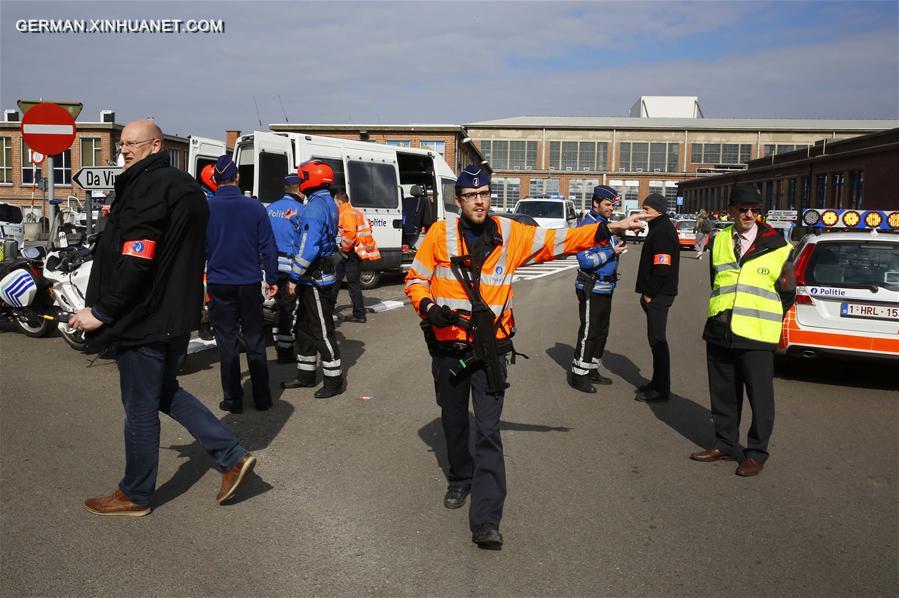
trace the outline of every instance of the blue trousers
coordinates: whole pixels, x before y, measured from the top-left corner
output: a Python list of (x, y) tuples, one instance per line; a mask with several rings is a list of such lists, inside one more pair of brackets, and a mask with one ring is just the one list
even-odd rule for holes
[(241, 383), (239, 337), (243, 333), (253, 392), (253, 399), (257, 408), (265, 409), (272, 405), (264, 332), (263, 301), (261, 286), (257, 283), (248, 285), (229, 285), (211, 284), (207, 286), (211, 301), (209, 311), (215, 334), (220, 360), (220, 371), (224, 401), (233, 405), (243, 405), (243, 391)]
[[(441, 408), (441, 420), (446, 443), (449, 466), (448, 478), (450, 485), (471, 488), (469, 522), (472, 530), (479, 525), (489, 523), (500, 524), (506, 493), (506, 482), (503, 449), (500, 433), (500, 421), (505, 393), (487, 393), (487, 374), (482, 366), (458, 376), (453, 376), (449, 371), (459, 363), (459, 355), (435, 353), (432, 359), (432, 373), (434, 377), (438, 404)], [(473, 404), (475, 419), (475, 456), (471, 455), (469, 448), (469, 395)], [(501, 364), (505, 375), (505, 361), (501, 359)]]
[(195, 397), (179, 386), (176, 376), (180, 361), (186, 353), (189, 337), (185, 335), (167, 342), (120, 348), (117, 353), (121, 392), (125, 415), (124, 433), (126, 458), (125, 473), (118, 487), (136, 504), (147, 505), (155, 489), (158, 470), (160, 431), (158, 412), (167, 414), (183, 426), (207, 451), (223, 472), (238, 464), (246, 453), (237, 440), (211, 412)]

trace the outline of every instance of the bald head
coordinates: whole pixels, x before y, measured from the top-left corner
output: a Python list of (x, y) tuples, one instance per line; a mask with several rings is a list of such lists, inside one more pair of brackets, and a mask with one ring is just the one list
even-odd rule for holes
[(162, 150), (162, 141), (163, 135), (161, 130), (155, 122), (149, 119), (140, 119), (129, 122), (122, 130), (120, 138), (121, 153), (124, 159), (124, 169), (126, 170), (135, 163)]

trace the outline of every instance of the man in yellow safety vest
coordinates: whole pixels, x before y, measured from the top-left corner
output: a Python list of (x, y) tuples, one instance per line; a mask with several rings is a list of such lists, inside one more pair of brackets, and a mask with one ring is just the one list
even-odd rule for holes
[[(774, 423), (773, 354), (781, 332), (782, 318), (795, 299), (795, 276), (788, 258), (792, 248), (776, 230), (755, 218), (760, 214), (761, 196), (754, 185), (736, 185), (732, 191), (729, 209), (734, 224), (719, 232), (714, 241), (710, 266), (712, 289), (703, 337), (707, 344), (707, 359), (710, 399), (716, 439), (712, 448), (690, 455), (694, 461), (740, 460), (736, 475), (754, 476), (761, 472), (768, 457), (767, 449)], [(744, 386), (752, 409), (752, 420), (745, 452), (739, 443), (739, 430)]]

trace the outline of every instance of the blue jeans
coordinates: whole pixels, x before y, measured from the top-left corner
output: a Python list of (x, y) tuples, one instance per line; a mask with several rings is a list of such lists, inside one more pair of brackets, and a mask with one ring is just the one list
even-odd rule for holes
[(224, 472), (238, 463), (246, 453), (237, 440), (211, 412), (197, 399), (179, 386), (176, 376), (180, 361), (186, 353), (189, 336), (185, 335), (169, 341), (131, 347), (121, 347), (117, 353), (121, 392), (125, 415), (124, 433), (126, 454), (125, 474), (118, 486), (135, 504), (147, 505), (155, 489), (158, 470), (160, 431), (159, 411), (167, 414), (187, 429), (208, 452)]

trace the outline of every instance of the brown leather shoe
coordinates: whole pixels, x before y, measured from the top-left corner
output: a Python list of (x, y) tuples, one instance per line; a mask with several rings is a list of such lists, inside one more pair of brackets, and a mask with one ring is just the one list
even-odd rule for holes
[(748, 458), (741, 462), (735, 472), (737, 476), (750, 477), (758, 475), (764, 469), (764, 463), (761, 462), (754, 458)]
[(128, 498), (120, 489), (116, 489), (112, 495), (101, 497), (91, 498), (84, 501), (84, 507), (90, 512), (99, 515), (106, 515), (139, 517), (147, 515), (151, 512), (151, 508), (147, 505), (142, 505), (135, 503)]
[(256, 463), (256, 458), (250, 454), (248, 452), (236, 465), (223, 474), (221, 487), (216, 499), (220, 504), (225, 501), (234, 496), (237, 488), (247, 474), (252, 471)]
[(693, 460), (703, 462), (713, 462), (721, 460), (726, 461), (735, 461), (734, 457), (724, 453), (719, 448), (712, 448), (699, 452), (693, 453), (689, 456)]

